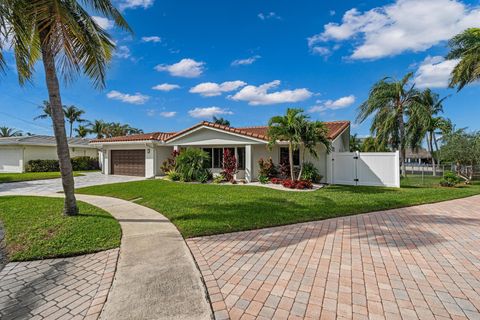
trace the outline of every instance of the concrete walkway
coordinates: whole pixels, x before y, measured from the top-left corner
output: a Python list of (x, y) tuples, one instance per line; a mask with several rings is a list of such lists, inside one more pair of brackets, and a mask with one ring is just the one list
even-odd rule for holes
[(468, 198), (413, 207), (371, 213), (293, 225), (191, 239), (187, 241), (203, 274), (210, 296), (216, 319), (409, 319), (480, 319), (480, 195)]
[(211, 308), (207, 298), (206, 290), (201, 280), (201, 275), (196, 266), (192, 256), (180, 233), (169, 220), (154, 210), (123, 200), (107, 197), (78, 195), (78, 200), (84, 201), (107, 211), (120, 222), (123, 233), (118, 264), (113, 284), (100, 319), (114, 320), (131, 319), (190, 319), (194, 320), (211, 319), (212, 315)]

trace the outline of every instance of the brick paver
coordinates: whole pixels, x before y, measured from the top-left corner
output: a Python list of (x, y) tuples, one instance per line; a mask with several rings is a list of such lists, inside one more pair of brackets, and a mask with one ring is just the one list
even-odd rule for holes
[(103, 307), (112, 283), (118, 257), (119, 249), (114, 249), (106, 251), (70, 258), (41, 260), (28, 262), (15, 262), (7, 264), (0, 273), (0, 320), (15, 319), (97, 319)]
[(480, 319), (480, 196), (452, 201), (287, 226), (190, 239), (188, 243), (202, 272), (209, 294), (216, 319), (438, 319)]

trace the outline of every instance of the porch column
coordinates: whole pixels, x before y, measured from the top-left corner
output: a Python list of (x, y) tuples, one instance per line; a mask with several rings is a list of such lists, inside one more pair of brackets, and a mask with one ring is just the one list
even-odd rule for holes
[(253, 177), (252, 157), (252, 145), (245, 145), (245, 179), (247, 183), (250, 183), (252, 181)]
[(108, 149), (103, 149), (103, 167), (102, 169), (104, 174), (106, 175), (110, 175), (111, 171), (110, 164), (110, 150)]
[(175, 152), (179, 152), (180, 151), (180, 147), (178, 145), (174, 145), (173, 148), (173, 149)]
[(156, 153), (155, 148), (147, 146), (146, 149), (146, 153), (145, 162), (146, 160), (145, 167), (145, 176), (146, 178), (150, 178), (155, 177), (156, 173)]

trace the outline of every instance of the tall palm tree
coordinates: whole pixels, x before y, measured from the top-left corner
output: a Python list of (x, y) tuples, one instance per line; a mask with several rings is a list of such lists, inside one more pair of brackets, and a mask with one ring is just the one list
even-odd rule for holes
[[(49, 99), (51, 115), (56, 142), (65, 199), (64, 214), (73, 215), (79, 213), (74, 193), (74, 183), (67, 139), (65, 129), (65, 122), (61, 99), (58, 75), (59, 72), (67, 82), (74, 79), (77, 74), (82, 73), (91, 78), (95, 87), (102, 88), (105, 84), (106, 65), (111, 58), (115, 45), (108, 34), (97, 24), (89, 13), (97, 13), (115, 21), (116, 25), (126, 30), (131, 31), (127, 23), (121, 15), (113, 6), (110, 0), (70, 0), (66, 1), (52, 0), (1, 0), (0, 5), (0, 43), (5, 43), (4, 39), (11, 39), (12, 47), (16, 61), (16, 68), (21, 86), (32, 79), (37, 60), (42, 60)], [(0, 53), (0, 66), (4, 68), (5, 64), (4, 56)], [(0, 52), (5, 48), (0, 47)]]
[(326, 127), (322, 122), (318, 121), (310, 121), (308, 116), (306, 116), (300, 126), (300, 139), (302, 146), (303, 144), (302, 157), (300, 163), (300, 170), (298, 176), (300, 179), (303, 172), (303, 168), (305, 160), (305, 153), (307, 152), (315, 158), (318, 158), (317, 147), (320, 144), (324, 145), (328, 154), (331, 150), (331, 143), (328, 137), (328, 131)]
[(51, 118), (51, 110), (49, 101), (45, 101), (44, 99), (43, 104), (43, 105), (37, 107), (40, 109), (41, 109), (42, 113), (34, 118), (34, 120), (40, 119), (44, 119)]
[(450, 39), (449, 45), (451, 49), (450, 53), (447, 55), (447, 59), (459, 59), (460, 61), (452, 71), (450, 83), (450, 87), (457, 87), (459, 92), (463, 87), (480, 79), (480, 28), (470, 28)]
[(225, 119), (222, 117), (218, 118), (215, 116), (213, 116), (213, 123), (226, 126), (230, 126), (230, 121), (226, 119)]
[(425, 89), (420, 95), (421, 103), (415, 104), (409, 111), (409, 116), (408, 133), (410, 146), (413, 148), (418, 148), (425, 136), (427, 147), (432, 157), (432, 167), (433, 175), (436, 176), (436, 165), (439, 161), (436, 161), (436, 155), (434, 151), (434, 144), (438, 148), (436, 141), (436, 133), (444, 124), (446, 120), (438, 115), (443, 113), (443, 101), (448, 97), (440, 98), (438, 94), (434, 93), (429, 89)]
[(97, 139), (101, 139), (105, 137), (106, 129), (107, 124), (104, 121), (100, 120), (95, 120), (91, 125), (90, 132), (94, 134), (95, 134)]
[(69, 123), (70, 126), (69, 131), (69, 136), (72, 137), (73, 131), (73, 125), (75, 122), (80, 123), (87, 121), (81, 117), (86, 112), (72, 105), (71, 106), (65, 107), (64, 110), (65, 117)]
[(77, 137), (84, 138), (91, 132), (91, 128), (90, 130), (87, 126), (79, 125), (75, 130), (77, 134), (76, 135)]
[(403, 79), (398, 80), (388, 77), (381, 80), (375, 84), (370, 91), (368, 99), (359, 106), (356, 122), (361, 123), (366, 120), (369, 116), (373, 115), (373, 118), (370, 130), (376, 137), (378, 144), (383, 145), (390, 145), (395, 149), (399, 150), (400, 154), (401, 170), (402, 175), (406, 176), (405, 159), (405, 150), (406, 140), (405, 119), (407, 112), (411, 106), (420, 102), (420, 94), (415, 88), (415, 84), (409, 84), (414, 73), (408, 73)]
[(275, 116), (270, 119), (268, 125), (269, 146), (271, 147), (280, 141), (288, 142), (290, 172), (291, 180), (295, 180), (293, 161), (293, 151), (298, 150), (301, 140), (301, 128), (307, 118), (302, 109), (293, 108), (289, 108), (284, 116)]
[(361, 147), (361, 140), (359, 139), (357, 134), (352, 134), (354, 135), (350, 135), (350, 139), (349, 143), (350, 149), (349, 151), (351, 152), (360, 151)]
[(4, 126), (0, 126), (0, 137), (11, 137), (22, 136), (22, 132), (19, 130), (14, 129), (16, 128), (12, 128)]

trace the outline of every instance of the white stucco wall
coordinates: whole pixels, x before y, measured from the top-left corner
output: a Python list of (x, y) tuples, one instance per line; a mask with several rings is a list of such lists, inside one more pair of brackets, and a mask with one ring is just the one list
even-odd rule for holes
[(164, 161), (171, 157), (171, 155), (173, 151), (173, 146), (157, 146), (156, 149), (156, 159), (157, 173), (158, 175), (162, 175), (165, 173), (160, 169)]
[(0, 172), (6, 172), (19, 173), (23, 171), (23, 165), (22, 156), (23, 150), (19, 147), (0, 147)]

